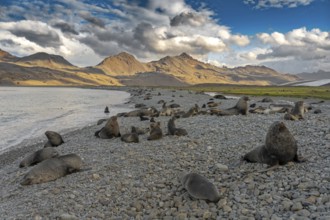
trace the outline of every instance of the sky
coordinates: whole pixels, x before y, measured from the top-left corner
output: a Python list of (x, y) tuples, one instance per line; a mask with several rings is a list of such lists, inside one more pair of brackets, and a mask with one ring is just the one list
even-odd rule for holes
[(134, 55), (139, 61), (146, 62), (159, 59), (165, 56), (174, 56), (185, 52), (197, 59), (214, 65), (232, 67), (250, 65), (264, 65), (284, 73), (315, 72), (319, 70), (330, 71), (330, 0), (143, 0), (0, 0), (0, 49), (20, 57), (39, 52), (61, 55), (74, 65), (81, 66), (95, 66), (107, 57), (124, 51)]

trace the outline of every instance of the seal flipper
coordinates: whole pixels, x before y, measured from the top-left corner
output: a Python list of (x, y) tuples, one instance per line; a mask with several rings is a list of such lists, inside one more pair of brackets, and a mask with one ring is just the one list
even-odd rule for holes
[(296, 154), (293, 160), (295, 162), (300, 163), (305, 162), (308, 160), (306, 158), (301, 156), (297, 154)]
[(22, 185), (30, 185), (32, 183), (32, 179), (30, 178), (25, 178), (19, 183)]
[(99, 135), (99, 132), (102, 130), (98, 130), (93, 134), (97, 137), (101, 137)]

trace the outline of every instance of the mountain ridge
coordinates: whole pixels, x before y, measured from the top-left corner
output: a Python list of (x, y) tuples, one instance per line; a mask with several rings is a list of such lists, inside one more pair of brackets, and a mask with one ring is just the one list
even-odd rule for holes
[(18, 63), (24, 63), (33, 66), (38, 66), (43, 65), (43, 62), (47, 63), (44, 65), (55, 65), (57, 64), (71, 67), (75, 66), (61, 56), (52, 54), (50, 54), (43, 52), (39, 52), (34, 54), (20, 58), (15, 62)]
[(318, 70), (317, 72), (309, 73), (306, 72), (297, 74), (295, 75), (298, 76), (300, 78), (307, 80), (315, 80), (330, 79), (330, 71)]
[[(0, 50), (0, 62), (9, 63), (14, 65), (2, 65), (3, 69), (0, 72), (0, 85), (6, 75), (5, 82), (12, 81), (13, 84), (18, 83), (21, 85), (27, 84), (27, 77), (24, 73), (24, 68), (35, 68), (36, 71), (51, 73), (53, 70), (53, 75), (49, 75), (50, 79), (54, 80), (59, 84), (67, 85), (67, 82), (74, 82), (74, 84), (89, 85), (126, 85), (166, 85), (171, 86), (171, 84), (180, 85), (190, 85), (208, 83), (231, 84), (254, 85), (273, 85), (297, 80), (297, 76), (279, 73), (273, 69), (263, 66), (255, 66), (249, 65), (242, 67), (229, 68), (225, 67), (218, 67), (198, 60), (186, 53), (182, 53), (176, 56), (166, 56), (158, 60), (145, 63), (136, 59), (134, 55), (124, 52), (107, 57), (98, 64), (90, 67), (78, 67), (73, 65), (61, 56), (41, 52), (19, 58), (2, 58), (10, 56), (4, 51)], [(37, 85), (43, 85), (49, 81), (42, 75), (38, 78), (38, 74), (32, 74), (30, 69), (26, 70)], [(62, 79), (57, 81), (57, 75)], [(64, 80), (65, 77), (69, 77), (70, 79)]]

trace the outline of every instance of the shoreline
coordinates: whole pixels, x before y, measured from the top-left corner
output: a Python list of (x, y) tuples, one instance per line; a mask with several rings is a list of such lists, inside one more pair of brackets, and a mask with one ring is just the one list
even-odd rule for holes
[[(266, 165), (240, 162), (240, 156), (263, 143), (269, 125), (276, 120), (282, 120), (283, 114), (278, 113), (267, 115), (248, 114), (247, 116), (223, 116), (202, 115), (177, 119), (176, 125), (189, 131), (186, 137), (167, 136), (155, 141), (146, 141), (148, 135), (140, 135), (140, 143), (130, 144), (122, 142), (119, 138), (108, 140), (95, 138), (93, 133), (104, 125), (93, 125), (62, 135), (67, 142), (55, 149), (61, 154), (76, 153), (82, 157), (85, 168), (90, 168), (89, 170), (68, 175), (51, 182), (23, 187), (18, 183), (30, 168), (18, 168), (18, 164), (26, 153), (16, 158), (12, 151), (13, 160), (1, 165), (0, 174), (3, 178), (0, 187), (1, 202), (0, 209), (3, 218), (16, 219), (33, 219), (37, 218), (48, 219), (63, 218), (68, 215), (74, 219), (213, 219), (219, 218), (230, 219), (242, 218), (246, 219), (265, 218), (269, 219), (308, 218), (325, 219), (330, 216), (329, 140), (330, 136), (330, 100), (315, 106), (322, 110), (322, 114), (307, 113), (304, 121), (284, 121), (287, 126), (298, 142), (298, 153), (308, 158), (306, 163), (290, 163), (276, 170), (263, 173), (254, 172), (264, 169)], [(186, 111), (195, 104), (201, 105), (209, 101), (210, 96), (203, 94), (180, 90), (150, 89), (140, 96), (131, 96), (129, 104), (143, 103), (160, 109), (162, 104), (157, 104), (159, 100), (180, 104), (182, 109)], [(214, 183), (220, 192), (221, 198), (218, 203), (208, 203), (203, 200), (196, 200), (189, 197), (178, 180), (178, 174), (183, 171), (198, 172)], [(141, 121), (136, 117), (118, 117), (121, 134), (126, 134), (132, 125), (145, 128), (149, 126), (149, 122)], [(167, 122), (170, 116), (162, 116), (154, 119), (160, 121), (163, 134), (167, 133)], [(237, 100), (215, 100), (223, 109), (234, 105)], [(302, 100), (295, 98), (271, 98), (275, 100)], [(145, 93), (152, 93), (151, 100), (144, 100)], [(249, 104), (259, 101), (263, 97), (253, 97)], [(39, 146), (30, 146), (31, 151)], [(251, 175), (244, 175), (249, 171)]]
[[(2, 150), (0, 150), (0, 165), (1, 167), (6, 164), (9, 159), (8, 158), (13, 158), (12, 154), (16, 155), (15, 156), (15, 157), (22, 154), (26, 154), (28, 152), (35, 151), (35, 150), (40, 148), (47, 140), (46, 136), (43, 134), (38, 137), (23, 140), (19, 143), (9, 147)], [(95, 125), (90, 122), (88, 122), (85, 126), (81, 127), (71, 128), (70, 129), (64, 128), (61, 130), (55, 132), (57, 132), (64, 136), (70, 135), (70, 134), (88, 127), (96, 126), (96, 122), (95, 121)], [(125, 104), (130, 100), (130, 97), (123, 99), (123, 103), (118, 104), (111, 106), (119, 108), (118, 107), (130, 109), (132, 110), (133, 109), (129, 104)], [(107, 90), (122, 91), (127, 92), (129, 95), (128, 88), (117, 90), (113, 88), (103, 88), (103, 90)], [(63, 87), (55, 86), (53, 88), (74, 88), (85, 89), (81, 87)], [(35, 86), (11, 86), (14, 87), (37, 87)], [(112, 116), (112, 114), (108, 114), (103, 117), (106, 118)], [(96, 89), (98, 88), (84, 88), (86, 89)], [(41, 87), (46, 88), (48, 87), (42, 86), (38, 86)], [(100, 109), (101, 112), (104, 109)], [(9, 86), (4, 86), (7, 87)]]

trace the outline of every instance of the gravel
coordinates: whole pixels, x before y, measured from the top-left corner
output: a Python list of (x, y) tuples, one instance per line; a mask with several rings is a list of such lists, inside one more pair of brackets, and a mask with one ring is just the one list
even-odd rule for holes
[[(22, 187), (19, 182), (31, 168), (18, 168), (20, 161), (28, 154), (43, 147), (40, 140), (31, 140), (30, 144), (18, 146), (0, 156), (1, 169), (0, 196), (0, 219), (218, 219), (330, 219), (330, 145), (329, 141), (330, 129), (330, 101), (325, 102), (313, 105), (313, 109), (321, 109), (322, 113), (314, 115), (313, 110), (305, 114), (305, 120), (295, 121), (285, 121), (285, 123), (298, 142), (298, 152), (309, 160), (303, 163), (290, 163), (268, 172), (257, 173), (258, 170), (266, 169), (266, 165), (241, 162), (241, 156), (263, 143), (269, 126), (275, 121), (283, 119), (283, 113), (265, 115), (257, 114), (249, 114), (245, 116), (229, 116), (199, 115), (187, 118), (176, 119), (176, 125), (187, 130), (189, 136), (164, 136), (161, 140), (147, 141), (148, 134), (140, 135), (140, 143), (124, 143), (119, 138), (108, 140), (95, 138), (93, 133), (104, 125), (95, 125), (62, 135), (66, 143), (56, 148), (60, 154), (75, 153), (81, 156), (84, 162), (84, 170), (50, 182)], [(196, 103), (200, 106), (210, 100), (209, 95), (185, 91), (163, 90), (155, 89), (133, 96), (127, 106), (141, 103), (161, 109), (162, 104), (157, 104), (162, 98), (169, 104), (173, 102), (181, 105), (181, 109), (186, 111)], [(182, 171), (197, 172), (206, 177), (217, 186), (221, 195), (219, 202), (211, 203), (191, 198), (179, 182), (178, 176)], [(127, 133), (132, 125), (144, 128), (149, 126), (149, 121), (142, 121), (137, 117), (120, 117), (118, 120), (122, 134)], [(167, 122), (171, 116), (162, 116), (154, 119), (161, 122), (162, 133), (167, 133)], [(237, 99), (218, 100), (214, 102), (221, 102), (219, 108), (233, 107)], [(291, 98), (271, 97), (276, 102), (287, 102), (292, 103), (298, 99)], [(250, 103), (266, 106), (270, 104), (258, 102), (264, 97), (250, 97)], [(147, 92), (152, 95), (150, 100), (143, 100)], [(316, 100), (303, 100), (308, 103)]]

